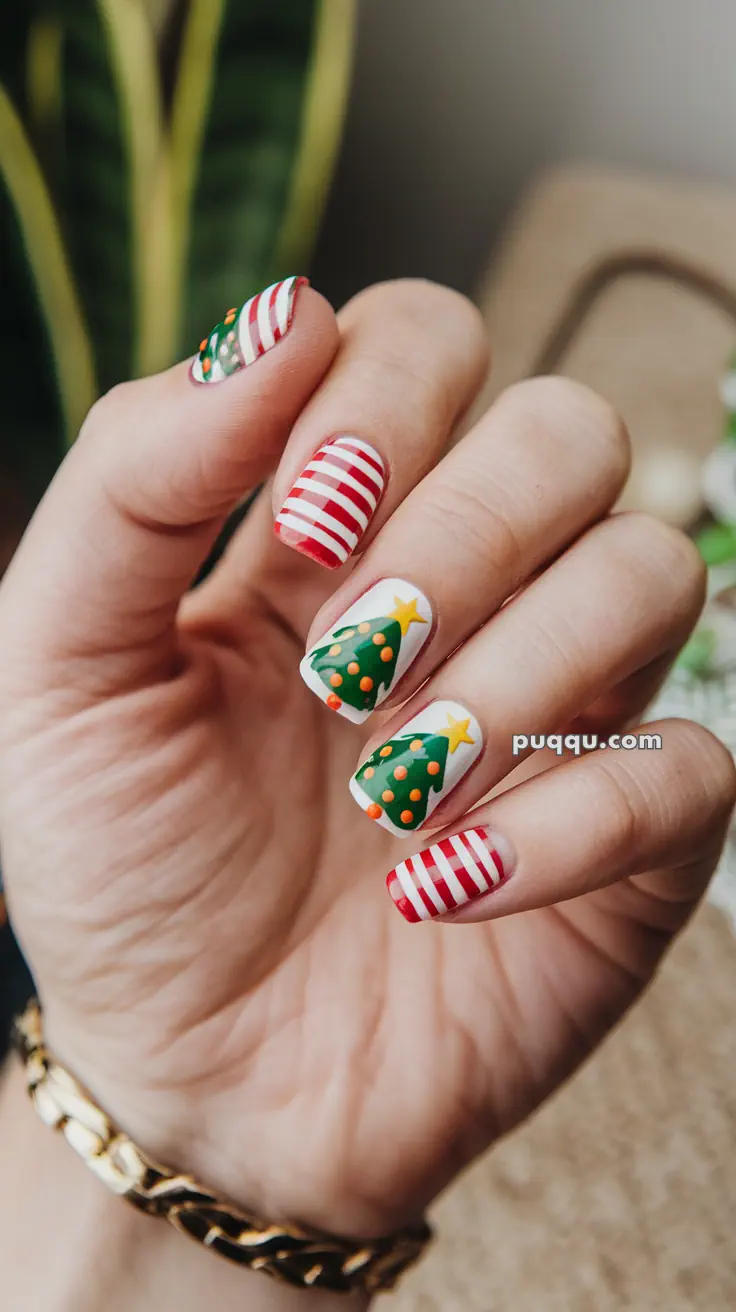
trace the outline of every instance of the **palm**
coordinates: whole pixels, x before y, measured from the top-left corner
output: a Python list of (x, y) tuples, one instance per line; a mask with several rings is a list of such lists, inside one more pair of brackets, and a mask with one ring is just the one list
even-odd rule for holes
[[(186, 1099), (194, 1108), (215, 1098), (220, 1122), (241, 1152), (231, 1167), (238, 1181), (265, 1180), (277, 1146), (295, 1166), (285, 1204), (301, 1216), (314, 1195), (356, 1212), (354, 1226), (386, 1225), (386, 1198), (399, 1219), (426, 1200), (482, 1145), (535, 1104), (580, 1052), (579, 1033), (590, 1031), (597, 955), (553, 911), (450, 932), (414, 933), (394, 914), (380, 875), (393, 864), (399, 844), (360, 816), (344, 784), (359, 748), (355, 729), (327, 715), (297, 677), (298, 648), (279, 626), (255, 614), (240, 633), (239, 647), (188, 637), (183, 669), (173, 681), (88, 707), (60, 723), (46, 706), (18, 722), (18, 740), (5, 763), (13, 783), (5, 800), (11, 833), (23, 846), (23, 866), (35, 873), (18, 891), (14, 916), (45, 995), (55, 999), (51, 1027), (85, 1035), (96, 1084), (119, 1092), (136, 1072), (130, 1100)], [(568, 1017), (546, 975), (559, 933), (575, 945), (562, 960), (590, 1014)], [(104, 834), (104, 847), (90, 842), (90, 816)], [(84, 1070), (87, 1055), (80, 1050), (73, 1063)], [(108, 1056), (100, 1069), (100, 1039)]]

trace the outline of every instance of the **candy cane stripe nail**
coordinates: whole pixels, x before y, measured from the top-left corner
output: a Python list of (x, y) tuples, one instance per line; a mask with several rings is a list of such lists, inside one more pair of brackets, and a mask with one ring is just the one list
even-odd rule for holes
[(461, 907), (501, 886), (510, 876), (488, 830), (483, 827), (478, 827), (439, 842), (401, 863), (387, 876), (387, 888), (394, 902), (406, 920), (413, 923), (438, 917)]
[(313, 456), (289, 493), (275, 521), (275, 532), (285, 543), (329, 568), (336, 568), (344, 563), (356, 548), (372, 519), (385, 488), (386, 470), (380, 455), (367, 443), (357, 438), (342, 436), (327, 441)]
[(250, 299), (239, 310), (231, 309), (203, 342), (191, 368), (191, 377), (199, 384), (220, 382), (238, 371), (251, 365), (281, 340), (291, 327), (298, 289), (308, 283), (306, 278), (292, 277), (273, 285)]

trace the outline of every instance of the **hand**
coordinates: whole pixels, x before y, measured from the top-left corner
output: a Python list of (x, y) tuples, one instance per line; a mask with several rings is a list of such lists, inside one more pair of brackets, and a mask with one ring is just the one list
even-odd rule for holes
[[(0, 839), (11, 914), (40, 988), (51, 1047), (144, 1149), (254, 1208), (349, 1234), (381, 1233), (413, 1217), (472, 1157), (525, 1116), (582, 1060), (641, 990), (701, 895), (716, 862), (734, 798), (734, 768), (724, 748), (694, 724), (661, 723), (662, 751), (599, 751), (561, 764), (541, 753), (519, 770), (511, 737), (574, 728), (605, 733), (638, 717), (694, 623), (703, 599), (703, 567), (687, 539), (647, 517), (608, 514), (627, 476), (628, 439), (608, 405), (574, 382), (541, 379), (513, 388), (447, 456), (442, 452), (484, 378), (487, 351), (477, 313), (458, 295), (423, 283), (374, 287), (336, 317), (316, 292), (302, 288), (282, 313), (283, 340), (245, 369), (226, 327), (205, 342), (191, 381), (186, 366), (115, 390), (96, 406), (37, 514), (0, 590)], [(186, 591), (233, 505), (276, 470), (274, 479), (204, 585)], [(473, 836), (404, 866), (434, 828)], [(449, 909), (476, 924), (407, 924), (383, 886), (391, 867), (390, 890), (409, 919)], [(338, 433), (360, 438), (332, 449), (310, 466), (314, 452)], [(313, 560), (337, 566), (359, 544), (361, 558), (335, 575)], [(314, 482), (335, 494), (314, 498)]]

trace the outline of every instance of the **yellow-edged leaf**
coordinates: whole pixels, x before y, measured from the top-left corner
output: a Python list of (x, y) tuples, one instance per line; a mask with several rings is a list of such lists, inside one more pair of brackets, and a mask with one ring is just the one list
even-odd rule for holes
[(154, 31), (142, 0), (96, 0), (109, 36), (111, 56), (124, 116), (130, 172), (130, 201), (132, 213), (134, 274), (136, 290), (136, 346), (133, 365), (136, 374), (148, 374), (167, 366), (174, 357), (178, 314), (173, 258), (169, 161), (163, 125), (162, 101)]
[(89, 408), (96, 398), (96, 381), (90, 342), (58, 222), (46, 184), (24, 127), (4, 88), (0, 87), (0, 169), (15, 211), (47, 329), (50, 346), (54, 359), (67, 440), (73, 441)]
[(26, 85), (29, 116), (34, 135), (48, 157), (44, 161), (52, 170), (54, 163), (52, 152), (58, 149), (60, 125), (62, 90), (62, 70), (61, 66), (63, 33), (63, 26), (56, 15), (44, 15), (34, 21), (29, 31), (27, 54)]
[(292, 177), (290, 197), (276, 247), (275, 265), (279, 270), (306, 267), (313, 251), (333, 175), (342, 135), (350, 88), (357, 20), (357, 0), (322, 0), (316, 22), (312, 59), (306, 91), (301, 140)]
[(173, 247), (177, 286), (183, 291), (191, 237), (193, 198), (206, 131), (207, 117), (212, 96), (217, 54), (226, 8), (226, 0), (191, 0), (182, 41), (171, 116), (171, 190), (174, 234)]

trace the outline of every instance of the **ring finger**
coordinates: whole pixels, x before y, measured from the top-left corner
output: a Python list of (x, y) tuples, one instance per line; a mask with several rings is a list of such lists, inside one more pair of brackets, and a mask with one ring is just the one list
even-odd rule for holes
[(686, 537), (643, 515), (617, 515), (594, 527), (449, 659), (400, 714), (393, 717), (351, 780), (351, 792), (370, 817), (399, 836), (431, 823), (451, 823), (503, 779), (525, 754), (513, 755), (514, 736), (546, 735), (564, 726), (606, 690), (683, 643), (695, 620), (703, 600), (703, 565), (696, 550)]

